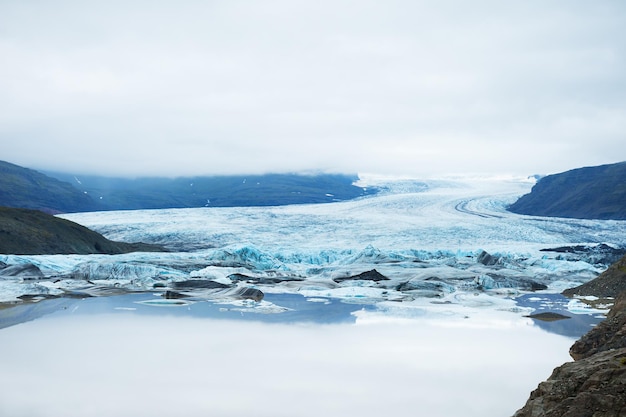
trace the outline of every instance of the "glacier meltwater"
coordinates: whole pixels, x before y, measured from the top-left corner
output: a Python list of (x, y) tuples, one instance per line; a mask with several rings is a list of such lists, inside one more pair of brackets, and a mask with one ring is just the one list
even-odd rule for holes
[(246, 304), (246, 309), (278, 312), (283, 310), (263, 299), (264, 294), (293, 293), (316, 300), (330, 299), (387, 307), (433, 305), (433, 301), (455, 305), (502, 303), (516, 295), (532, 291), (556, 292), (592, 279), (604, 270), (626, 244), (626, 222), (524, 216), (507, 212), (505, 207), (530, 189), (534, 182), (527, 179), (503, 178), (466, 178), (422, 181), (385, 181), (370, 179), (367, 185), (380, 187), (382, 191), (376, 195), (355, 200), (315, 205), (299, 205), (275, 207), (204, 208), (80, 213), (61, 216), (100, 232), (112, 240), (154, 243), (165, 246), (170, 253), (136, 253), (114, 256), (95, 255), (83, 256), (0, 256), (6, 264), (34, 264), (43, 274), (35, 279), (0, 279), (0, 302), (16, 301), (17, 297), (54, 296), (68, 294), (102, 295), (127, 291), (157, 291), (165, 304), (167, 298), (217, 300)]

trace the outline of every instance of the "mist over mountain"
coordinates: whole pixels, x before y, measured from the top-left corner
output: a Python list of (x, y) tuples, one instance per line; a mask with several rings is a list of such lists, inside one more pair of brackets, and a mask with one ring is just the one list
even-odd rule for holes
[(99, 210), (121, 210), (175, 208), (252, 206), (274, 206), (296, 204), (325, 203), (351, 199), (374, 193), (376, 190), (360, 188), (353, 183), (359, 179), (357, 175), (330, 174), (303, 175), (299, 174), (274, 174), (239, 176), (212, 176), (168, 178), (160, 177), (130, 178), (116, 178), (97, 176), (86, 176), (63, 173), (46, 172), (49, 176), (70, 183), (77, 189), (89, 195), (96, 203)]
[[(216, 207), (275, 206), (297, 204), (325, 203), (352, 199), (376, 193), (378, 189), (355, 186), (358, 175), (332, 174), (303, 175), (299, 174), (279, 174), (224, 176), (119, 178), (52, 172), (41, 172), (0, 161), (0, 206), (36, 209), (49, 213), (170, 208)], [(540, 216), (591, 219), (626, 220), (626, 162), (614, 164), (581, 168), (557, 174), (540, 177), (530, 193), (523, 196), (508, 207), (509, 211), (520, 214)]]
[(54, 217), (48, 214), (120, 210), (200, 207), (253, 206), (266, 206), (309, 203), (322, 203), (356, 198), (374, 192), (354, 185), (358, 177), (346, 175), (293, 175), (283, 174), (247, 176), (176, 178), (143, 178), (131, 179), (91, 176), (79, 177), (72, 174), (57, 173), (48, 175), (37, 171), (6, 162), (0, 161), (0, 253), (31, 254), (76, 253), (122, 253), (138, 250), (152, 251), (160, 248), (142, 244), (127, 244), (109, 241), (99, 234), (72, 222)]
[(45, 175), (40, 172), (3, 161), (0, 161), (0, 206), (35, 209), (49, 213), (93, 211), (99, 207), (91, 197), (68, 183)]
[(580, 168), (553, 175), (542, 177), (532, 189), (530, 193), (523, 196), (508, 207), (509, 211), (520, 214), (540, 216), (574, 218), (585, 219), (601, 219), (626, 220), (626, 161), (620, 163)]
[(375, 189), (367, 189), (354, 185), (357, 175), (329, 174), (305, 175), (301, 174), (274, 174), (243, 176), (213, 176), (166, 178), (119, 178), (77, 175), (69, 173), (41, 172), (0, 160), (0, 206), (35, 209), (53, 214), (75, 212), (145, 209), (208, 207), (265, 206), (296, 204), (324, 203), (351, 199), (375, 193)]

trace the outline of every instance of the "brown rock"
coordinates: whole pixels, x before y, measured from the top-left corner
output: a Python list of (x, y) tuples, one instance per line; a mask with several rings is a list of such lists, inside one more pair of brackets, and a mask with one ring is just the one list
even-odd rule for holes
[(606, 319), (600, 323), (593, 329), (578, 340), (570, 349), (570, 354), (574, 360), (586, 358), (597, 353), (611, 349), (616, 349), (626, 347), (626, 291), (619, 296), (614, 305), (608, 314)]
[(571, 288), (563, 291), (563, 295), (570, 297), (577, 295), (582, 296), (594, 296), (602, 298), (609, 297), (615, 297), (626, 290), (626, 255), (613, 264), (605, 271), (596, 278), (588, 282), (577, 287)]
[(626, 417), (626, 348), (618, 349), (605, 351), (575, 362), (567, 363), (555, 369), (547, 381), (540, 383), (537, 389), (532, 392), (526, 405), (513, 416), (516, 417)]
[[(574, 360), (555, 369), (550, 377), (533, 391), (525, 406), (515, 413), (514, 417), (626, 417), (626, 290), (617, 297), (606, 319), (585, 335), (571, 347), (570, 354)], [(597, 278), (576, 289), (571, 294), (595, 295), (601, 297), (613, 297), (626, 286), (626, 256)]]

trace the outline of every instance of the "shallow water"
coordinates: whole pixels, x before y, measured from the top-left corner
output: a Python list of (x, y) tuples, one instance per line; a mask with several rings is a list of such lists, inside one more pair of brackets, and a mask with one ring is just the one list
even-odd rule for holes
[(158, 299), (152, 293), (129, 296), (76, 300), (54, 306), (56, 311), (43, 317), (0, 330), (0, 366), (3, 376), (0, 382), (0, 416), (168, 416), (183, 413), (188, 416), (343, 416), (348, 415), (371, 416), (507, 416), (522, 406), (533, 388), (550, 374), (553, 368), (570, 359), (567, 352), (574, 338), (543, 331), (534, 321), (509, 311), (475, 308), (465, 315), (406, 311), (382, 311), (358, 304), (307, 302), (290, 296), (273, 298), (274, 304), (295, 309), (291, 313), (265, 314), (205, 302), (170, 306), (138, 303)]

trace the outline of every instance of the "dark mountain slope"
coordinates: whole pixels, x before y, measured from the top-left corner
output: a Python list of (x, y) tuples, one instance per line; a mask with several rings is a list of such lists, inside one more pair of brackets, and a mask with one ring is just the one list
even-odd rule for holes
[(140, 243), (126, 243), (110, 241), (99, 234), (73, 222), (52, 216), (37, 210), (0, 207), (0, 253), (7, 254), (33, 255), (38, 254), (117, 254), (138, 251), (163, 251), (159, 246)]
[(257, 206), (322, 203), (356, 198), (378, 191), (373, 189), (368, 190), (354, 185), (358, 177), (353, 175), (329, 174), (310, 175), (290, 174), (275, 174), (240, 176), (184, 177), (174, 178), (112, 178), (96, 176), (81, 176), (65, 173), (42, 173), (6, 162), (0, 161), (0, 206), (36, 209), (49, 213), (97, 211), (104, 210), (158, 209), (167, 208)]
[(240, 176), (184, 177), (174, 178), (143, 178), (129, 179), (54, 173), (47, 174), (65, 181), (72, 182), (73, 186), (91, 196), (96, 202), (100, 210), (154, 209), (167, 208), (257, 206), (297, 204), (324, 203), (341, 200), (347, 200), (370, 194), (376, 190), (366, 190), (353, 184), (359, 178), (355, 176), (334, 174), (307, 175), (289, 174), (275, 174)]
[(51, 213), (70, 212), (91, 211), (97, 209), (95, 202), (87, 195), (69, 184), (47, 176), (37, 171), (21, 167), (4, 161), (0, 161), (0, 206), (35, 209)]
[(626, 162), (592, 167), (586, 167), (544, 177), (532, 188), (531, 193), (523, 196), (510, 206), (509, 211), (520, 214), (541, 216), (589, 219), (603, 219), (626, 220)]

